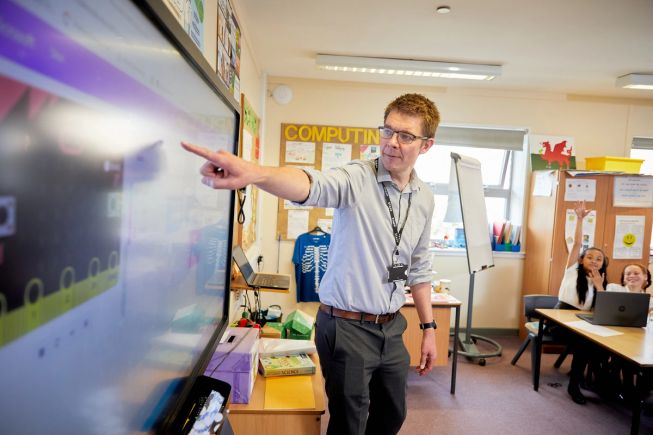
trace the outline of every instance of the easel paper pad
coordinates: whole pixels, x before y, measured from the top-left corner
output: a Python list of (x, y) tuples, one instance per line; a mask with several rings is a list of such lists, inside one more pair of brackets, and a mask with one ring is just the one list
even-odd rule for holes
[(288, 376), (272, 377), (266, 378), (264, 408), (269, 410), (278, 409), (308, 409), (315, 408), (315, 401), (311, 376), (297, 375)]

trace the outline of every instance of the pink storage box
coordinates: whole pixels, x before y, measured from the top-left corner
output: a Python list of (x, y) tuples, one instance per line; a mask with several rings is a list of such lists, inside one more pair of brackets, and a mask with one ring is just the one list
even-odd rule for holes
[(225, 333), (225, 339), (217, 347), (204, 373), (207, 376), (227, 382), (231, 385), (231, 403), (248, 403), (251, 395), (257, 374), (258, 362), (258, 348), (259, 328), (230, 328)]

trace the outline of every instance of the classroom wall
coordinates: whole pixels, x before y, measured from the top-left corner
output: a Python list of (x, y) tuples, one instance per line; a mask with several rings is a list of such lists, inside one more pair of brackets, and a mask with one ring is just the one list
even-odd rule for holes
[[(528, 128), (533, 133), (573, 136), (577, 147), (577, 159), (582, 167), (584, 157), (605, 155), (626, 156), (632, 136), (653, 136), (653, 100), (637, 100), (602, 98), (532, 92), (503, 92), (377, 84), (312, 80), (269, 76), (264, 87), (254, 79), (241, 79), (241, 88), (246, 95), (273, 89), (280, 84), (286, 84), (293, 89), (293, 99), (288, 105), (280, 105), (265, 95), (264, 131), (262, 137), (265, 144), (263, 158), (265, 164), (276, 165), (279, 161), (280, 124), (289, 122), (346, 126), (377, 126), (382, 123), (385, 106), (395, 97), (404, 92), (420, 92), (434, 100), (440, 109), (443, 123), (450, 123)], [(488, 328), (516, 329), (523, 320), (520, 308), (523, 255), (498, 254), (495, 258), (495, 268), (476, 275), (473, 309), (473, 328)], [(279, 242), (275, 239), (277, 200), (264, 192), (261, 196), (261, 228), (258, 248), (264, 257), (265, 270), (293, 274), (291, 259), (294, 242)], [(463, 325), (466, 318), (469, 279), (465, 255), (447, 253), (433, 256), (433, 269), (438, 272), (437, 277), (452, 279), (452, 293), (465, 303), (461, 314)], [(295, 308), (295, 291), (294, 286), (288, 295), (262, 293), (263, 307), (273, 304), (280, 304), (285, 314)]]

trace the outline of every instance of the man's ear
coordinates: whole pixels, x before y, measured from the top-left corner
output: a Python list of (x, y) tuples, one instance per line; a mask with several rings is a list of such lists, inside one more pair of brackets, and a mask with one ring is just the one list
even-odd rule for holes
[(434, 138), (430, 138), (426, 140), (425, 140), (420, 150), (420, 154), (423, 154), (427, 152), (434, 144)]

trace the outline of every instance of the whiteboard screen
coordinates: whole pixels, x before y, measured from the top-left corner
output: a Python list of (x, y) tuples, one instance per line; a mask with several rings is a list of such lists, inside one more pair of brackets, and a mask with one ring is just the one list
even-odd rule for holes
[(470, 274), (474, 273), (494, 265), (489, 233), (487, 215), (484, 197), (481, 169), (481, 163), (473, 158), (452, 153), (452, 172), (455, 168), (460, 199), (461, 203), (463, 223), (467, 250), (468, 264)]

